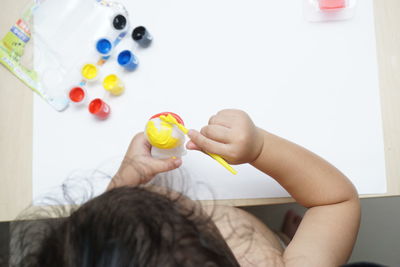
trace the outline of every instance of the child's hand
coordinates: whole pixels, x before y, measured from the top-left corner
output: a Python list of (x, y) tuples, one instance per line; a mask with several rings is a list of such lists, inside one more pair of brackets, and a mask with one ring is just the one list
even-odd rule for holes
[(210, 118), (208, 125), (202, 128), (200, 133), (194, 130), (190, 130), (188, 135), (192, 139), (186, 145), (187, 148), (193, 150), (199, 150), (220, 155), (230, 163), (233, 164), (250, 163), (257, 159), (258, 156), (262, 150), (263, 142), (263, 138), (261, 132), (254, 124), (250, 118), (244, 111), (230, 109), (228, 110), (222, 110)]
[(172, 170), (178, 168), (182, 163), (181, 159), (156, 159), (151, 156), (151, 146), (144, 136), (143, 132), (136, 135), (131, 142), (127, 152), (116, 175), (113, 178), (107, 189), (123, 186), (135, 186), (149, 182), (156, 174)]

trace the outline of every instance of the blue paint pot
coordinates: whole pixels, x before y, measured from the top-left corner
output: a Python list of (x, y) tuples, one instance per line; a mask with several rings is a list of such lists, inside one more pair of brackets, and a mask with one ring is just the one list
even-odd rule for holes
[(110, 54), (112, 50), (113, 46), (111, 41), (110, 40), (106, 38), (101, 38), (103, 39), (99, 39), (96, 44), (96, 48), (99, 53), (105, 56)]
[(138, 64), (138, 60), (134, 54), (130, 51), (129, 50), (125, 50), (121, 52), (118, 57), (118, 61), (119, 65), (125, 68), (126, 70), (131, 71), (135, 70), (136, 69)]

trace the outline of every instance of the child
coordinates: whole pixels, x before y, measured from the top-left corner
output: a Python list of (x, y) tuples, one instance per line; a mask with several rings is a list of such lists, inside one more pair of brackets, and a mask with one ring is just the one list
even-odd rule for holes
[(178, 168), (181, 164), (181, 159), (154, 159), (150, 154), (151, 147), (141, 132), (134, 137), (118, 172), (112, 179), (107, 192), (83, 205), (69, 216), (48, 227), (33, 239), (39, 243), (36, 248), (26, 249), (20, 265), (25, 266), (202, 266), (321, 266), (325, 267), (342, 265), (349, 259), (358, 232), (360, 217), (360, 205), (356, 189), (342, 173), (321, 158), (301, 147), (256, 127), (245, 112), (237, 110), (223, 110), (210, 118), (209, 123), (198, 132), (194, 130), (189, 131), (190, 140), (186, 145), (188, 149), (219, 154), (232, 164), (249, 164), (272, 177), (286, 189), (298, 203), (308, 208), (293, 238), (286, 248), (282, 247), (273, 232), (251, 215), (234, 207), (218, 206), (205, 206), (191, 200), (178, 193), (159, 187), (144, 187), (156, 174)]

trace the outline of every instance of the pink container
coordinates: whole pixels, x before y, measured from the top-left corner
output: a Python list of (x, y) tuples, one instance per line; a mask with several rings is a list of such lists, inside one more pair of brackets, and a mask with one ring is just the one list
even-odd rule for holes
[(319, 6), (321, 10), (325, 10), (340, 9), (345, 8), (346, 4), (346, 0), (319, 0)]

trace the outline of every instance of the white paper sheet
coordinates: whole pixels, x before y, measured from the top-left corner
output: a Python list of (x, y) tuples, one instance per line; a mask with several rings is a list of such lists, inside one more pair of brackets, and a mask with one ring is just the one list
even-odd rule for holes
[[(216, 1), (158, 0), (121, 1), (131, 14), (131, 25), (145, 25), (154, 37), (154, 44), (148, 49), (138, 49), (129, 37), (118, 46), (113, 56), (102, 70), (102, 75), (113, 73), (120, 75), (128, 90), (120, 97), (107, 97), (99, 82), (89, 88), (91, 96), (104, 96), (113, 112), (107, 121), (97, 121), (86, 110), (72, 107), (63, 113), (58, 113), (36, 96), (34, 102), (33, 177), (33, 199), (59, 187), (69, 176), (82, 177), (104, 174), (113, 175), (133, 135), (142, 130), (150, 116), (163, 111), (173, 111), (181, 116), (188, 127), (198, 129), (205, 125), (211, 115), (224, 108), (238, 108), (247, 111), (258, 126), (304, 146), (331, 162), (351, 179), (361, 194), (386, 193), (385, 167), (372, 0), (359, 1), (356, 16), (353, 20), (329, 23), (309, 23), (303, 18), (301, 1), (225, 0)], [(275, 181), (249, 166), (236, 166), (239, 174), (234, 176), (208, 157), (190, 150), (184, 158), (184, 167), (190, 175), (191, 182), (204, 182), (214, 193), (212, 197), (219, 199), (282, 197), (288, 195)], [(133, 49), (141, 62), (136, 72), (126, 73), (116, 64), (116, 53), (125, 48)], [(70, 53), (81, 61), (68, 79), (78, 82), (80, 64), (97, 61), (94, 50), (64, 49), (63, 54), (66, 59)], [(210, 199), (210, 191), (201, 186), (197, 194), (200, 199)], [(57, 17), (56, 13), (47, 11), (48, 16)], [(97, 188), (100, 193), (104, 184)], [(39, 26), (41, 17), (36, 18)], [(95, 47), (89, 43), (86, 47)]]

